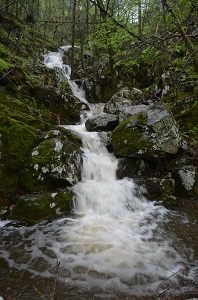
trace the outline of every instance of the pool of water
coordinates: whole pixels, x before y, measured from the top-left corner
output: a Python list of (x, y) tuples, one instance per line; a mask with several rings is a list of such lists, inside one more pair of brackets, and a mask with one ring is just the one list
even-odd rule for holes
[[(106, 232), (107, 225), (112, 233), (114, 224), (99, 220), (93, 222), (91, 214), (88, 224), (79, 224), (79, 219), (74, 216), (59, 219), (52, 222), (44, 223), (29, 227), (18, 224), (1, 222), (0, 234), (1, 238), (0, 253), (0, 295), (5, 299), (118, 299), (143, 299), (147, 296), (155, 296), (166, 288), (173, 292), (190, 287), (196, 287), (198, 275), (198, 200), (187, 200), (181, 199), (176, 207), (168, 211), (166, 221), (162, 222), (161, 218), (157, 219), (157, 212), (141, 220), (134, 215), (132, 234), (128, 231), (124, 237), (121, 228), (117, 228), (113, 242), (103, 237)], [(177, 261), (177, 266), (181, 258), (181, 270), (174, 269), (174, 262), (172, 270), (166, 270), (166, 266), (170, 268), (163, 260)], [(147, 226), (153, 226), (153, 217), (156, 225), (152, 230), (153, 234), (148, 236)], [(162, 247), (162, 260), (155, 263), (155, 258)], [(136, 240), (140, 238), (139, 227), (136, 227), (135, 222), (140, 222), (142, 230), (141, 242)], [(101, 234), (100, 239), (94, 239), (97, 230)], [(140, 247), (137, 251), (133, 252), (133, 246)], [(135, 263), (130, 261), (131, 257), (137, 260)], [(81, 231), (81, 240), (79, 240), (79, 233), (75, 231)], [(163, 250), (167, 242), (167, 252)], [(109, 255), (116, 257), (116, 262)], [(92, 261), (95, 268), (87, 261)], [(84, 236), (85, 232), (91, 236)], [(89, 226), (95, 227), (90, 230)], [(148, 267), (147, 263), (153, 265)], [(128, 259), (123, 259), (124, 255)]]

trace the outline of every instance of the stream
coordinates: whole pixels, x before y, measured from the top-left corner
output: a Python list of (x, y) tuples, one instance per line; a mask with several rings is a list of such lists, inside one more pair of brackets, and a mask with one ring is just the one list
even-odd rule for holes
[[(49, 222), (45, 222), (32, 226), (22, 226), (16, 222), (0, 221), (0, 295), (5, 299), (17, 299), (21, 300), (32, 299), (56, 299), (60, 300), (75, 299), (143, 299), (148, 296), (155, 296), (166, 291), (171, 293), (185, 291), (190, 287), (195, 288), (197, 284), (198, 272), (198, 200), (188, 201), (182, 198), (178, 206), (170, 210), (148, 200), (141, 194), (141, 189), (129, 178), (118, 180), (116, 176), (118, 160), (108, 152), (97, 132), (87, 132), (84, 125), (87, 118), (93, 114), (102, 113), (103, 106), (99, 104), (90, 106), (90, 111), (82, 114), (81, 123), (76, 125), (65, 126), (81, 137), (83, 144), (83, 156), (82, 181), (73, 186), (74, 197), (73, 202), (73, 209), (70, 215)], [(63, 64), (62, 57), (68, 47), (61, 47), (58, 52), (51, 52), (45, 55), (44, 62), (49, 68), (54, 68), (59, 71), (60, 80), (67, 80), (72, 88), (73, 94), (82, 101), (87, 103), (84, 91), (70, 80), (70, 67)]]

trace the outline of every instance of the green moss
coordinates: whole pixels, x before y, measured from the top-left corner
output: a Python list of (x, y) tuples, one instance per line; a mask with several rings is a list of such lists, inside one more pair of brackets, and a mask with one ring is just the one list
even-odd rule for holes
[(130, 156), (136, 153), (140, 150), (146, 149), (150, 149), (152, 147), (152, 143), (146, 140), (143, 136), (143, 129), (142, 124), (144, 124), (145, 120), (143, 113), (139, 113), (135, 115), (128, 118), (122, 122), (117, 126), (113, 132), (112, 137), (112, 142), (115, 153), (119, 155), (126, 156)]
[(10, 167), (10, 170), (19, 170), (23, 164), (25, 159), (27, 155), (35, 144), (38, 133), (38, 129), (37, 129), (22, 122), (6, 116), (1, 111), (0, 116), (1, 117), (0, 122), (1, 144), (2, 142), (1, 148), (2, 158), (4, 162), (4, 166)]
[(62, 191), (54, 194), (49, 193), (39, 196), (39, 195), (23, 197), (20, 198), (17, 203), (9, 218), (27, 222), (31, 224), (35, 224), (40, 222), (44, 220), (47, 220), (55, 218), (62, 213), (69, 212), (71, 208), (72, 199), (72, 195), (66, 191)]
[(6, 71), (4, 72), (6, 72), (11, 68), (14, 66), (14, 65), (0, 58), (0, 72)]
[(12, 54), (5, 45), (0, 42), (0, 50), (1, 58), (10, 57), (10, 58), (13, 57)]
[[(20, 187), (29, 192), (36, 192), (40, 190), (44, 190), (51, 189), (58, 186), (67, 186), (67, 171), (70, 175), (72, 169), (75, 164), (78, 169), (76, 160), (77, 156), (81, 154), (80, 152), (81, 140), (68, 130), (62, 127), (57, 127), (56, 130), (53, 130), (43, 133), (40, 137), (38, 141), (38, 145), (34, 148), (32, 153), (29, 156), (25, 166), (21, 171), (19, 176), (18, 183)], [(58, 144), (61, 148), (55, 148)], [(80, 173), (80, 166), (79, 171)]]
[(172, 205), (176, 203), (175, 190), (175, 183), (174, 179), (170, 178), (167, 178), (159, 180), (159, 186), (162, 196), (162, 200), (164, 205)]

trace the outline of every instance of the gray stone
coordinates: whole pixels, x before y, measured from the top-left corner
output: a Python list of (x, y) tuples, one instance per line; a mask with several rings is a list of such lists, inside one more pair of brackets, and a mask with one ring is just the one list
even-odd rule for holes
[(112, 131), (118, 124), (118, 116), (110, 114), (98, 114), (100, 115), (93, 116), (88, 119), (85, 124), (87, 130), (90, 131), (99, 131), (97, 132), (104, 131)]
[(142, 106), (133, 107), (129, 109), (127, 114), (125, 114), (130, 116), (125, 119), (117, 126), (113, 132), (112, 139), (113, 148), (116, 155), (122, 156), (135, 157), (133, 156), (140, 157), (142, 156), (147, 157), (164, 157), (171, 154), (176, 154), (180, 146), (181, 139), (179, 133), (179, 129), (176, 122), (169, 111), (165, 104), (161, 103), (157, 103), (148, 106), (140, 105)]
[(111, 100), (106, 103), (104, 109), (105, 112), (112, 114), (117, 114), (125, 108), (127, 108), (127, 107), (135, 104), (135, 98), (133, 92), (131, 91), (127, 88), (124, 88), (122, 89), (112, 96)]
[(39, 142), (38, 146), (33, 149), (31, 155), (28, 160), (25, 166), (20, 175), (19, 181), (21, 186), (30, 192), (42, 190), (47, 190), (56, 187), (64, 186), (68, 185), (72, 185), (76, 183), (80, 180), (81, 176), (82, 155), (81, 150), (81, 140), (72, 132), (62, 127), (57, 127), (57, 129), (52, 130), (43, 134)]

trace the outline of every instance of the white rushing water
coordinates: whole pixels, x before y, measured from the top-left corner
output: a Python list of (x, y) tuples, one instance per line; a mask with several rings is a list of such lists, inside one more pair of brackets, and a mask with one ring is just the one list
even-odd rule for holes
[[(83, 161), (82, 180), (72, 188), (75, 194), (74, 205), (74, 209), (78, 219), (72, 220), (71, 224), (60, 229), (60, 235), (61, 243), (56, 249), (57, 257), (61, 257), (66, 260), (69, 268), (75, 278), (84, 282), (105, 288), (109, 288), (116, 289), (130, 293), (132, 291), (137, 294), (146, 294), (150, 291), (156, 290), (160, 283), (161, 278), (166, 278), (181, 268), (181, 258), (163, 237), (161, 236), (162, 232), (159, 227), (165, 220), (167, 211), (162, 206), (156, 206), (152, 203), (147, 201), (141, 194), (138, 187), (134, 184), (133, 180), (127, 178), (120, 180), (116, 179), (117, 162), (116, 158), (107, 151), (96, 132), (91, 133), (86, 131), (84, 124), (68, 127), (75, 132), (82, 138), (84, 155)], [(57, 67), (64, 71), (75, 96), (84, 102), (86, 101), (83, 94), (76, 85), (71, 84), (69, 77), (69, 67), (64, 65), (62, 61), (62, 51), (67, 49), (63, 48), (56, 53), (50, 53), (45, 56), (45, 62), (48, 67), (55, 68)]]
[[(177, 277), (172, 275), (180, 270), (186, 262), (184, 257), (177, 253), (164, 229), (164, 225), (167, 221), (169, 212), (161, 206), (148, 201), (141, 194), (140, 188), (129, 178), (118, 180), (116, 174), (118, 161), (112, 154), (108, 153), (97, 132), (87, 132), (84, 123), (67, 127), (81, 137), (83, 142), (83, 157), (82, 180), (72, 188), (75, 194), (74, 205), (74, 214), (69, 218), (63, 218), (50, 223), (46, 226), (36, 225), (30, 228), (25, 227), (13, 229), (13, 239), (16, 239), (19, 246), (17, 251), (18, 257), (14, 259), (9, 251), (3, 250), (9, 266), (28, 271), (36, 276), (47, 278), (53, 276), (53, 266), (55, 257), (60, 263), (58, 278), (59, 282), (82, 289), (81, 296), (76, 296), (70, 299), (83, 299), (83, 293), (90, 293), (90, 298), (105, 295), (112, 298), (119, 294), (143, 296), (156, 293), (165, 286), (167, 278), (171, 276), (171, 283), (176, 283)], [(57, 69), (68, 80), (74, 94), (85, 103), (84, 93), (76, 84), (70, 81), (70, 68), (64, 65), (62, 59), (63, 51), (67, 47), (63, 47), (57, 52), (51, 52), (45, 56), (45, 63), (48, 67)], [(101, 105), (92, 106), (90, 112), (99, 113)], [(10, 235), (9, 228), (4, 234), (4, 239)], [(23, 239), (23, 246), (19, 249), (21, 244)], [(90, 299), (87, 295), (85, 299)], [(64, 299), (61, 295), (60, 299)]]

